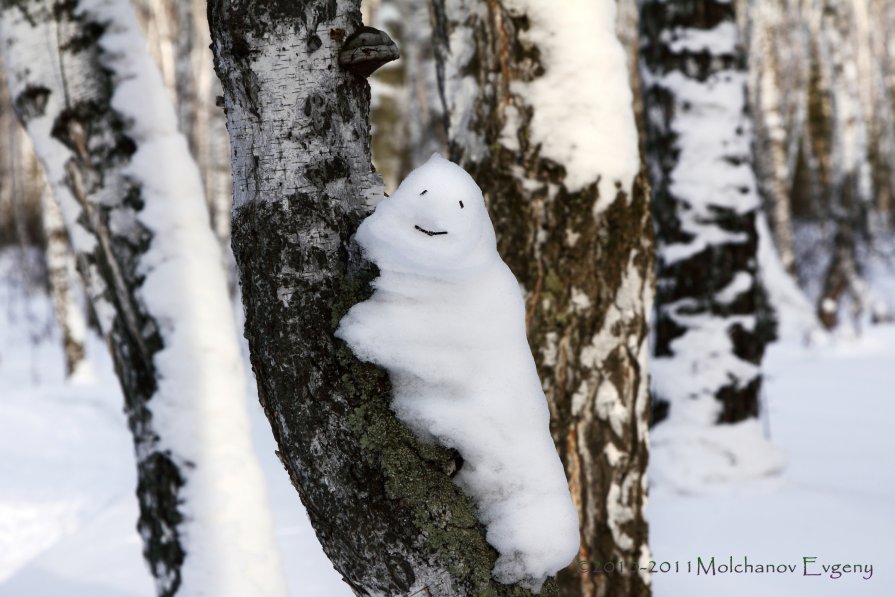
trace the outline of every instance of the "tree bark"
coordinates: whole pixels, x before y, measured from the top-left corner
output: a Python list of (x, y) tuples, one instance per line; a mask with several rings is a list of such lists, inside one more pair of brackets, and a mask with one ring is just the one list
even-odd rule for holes
[[(451, 451), (419, 441), (390, 411), (390, 388), (386, 372), (359, 361), (333, 334), (342, 316), (355, 304), (369, 297), (376, 272), (351, 243), (352, 235), (374, 201), (382, 198), (382, 182), (372, 173), (370, 153), (370, 90), (365, 80), (337, 65), (341, 44), (361, 26), (360, 0), (308, 0), (301, 2), (255, 2), (249, 12), (242, 1), (214, 0), (208, 4), (216, 67), (223, 86), (231, 142), (234, 183), (233, 246), (240, 274), (249, 343), (261, 403), (272, 426), (282, 461), (307, 510), (325, 553), (357, 595), (528, 595), (529, 591), (490, 579), (497, 553), (487, 543), (472, 502), (450, 479), (458, 465)], [(549, 580), (540, 594), (555, 595), (555, 585)]]
[(832, 250), (818, 299), (817, 312), (822, 324), (829, 329), (837, 327), (841, 320), (844, 299), (848, 298), (855, 322), (860, 313), (867, 309), (864, 283), (861, 278), (858, 250), (861, 241), (869, 236), (868, 216), (871, 205), (871, 179), (866, 122), (859, 92), (858, 61), (852, 35), (855, 18), (854, 10), (849, 4), (827, 0), (817, 0), (820, 23), (819, 55), (826, 79), (830, 82), (831, 125), (830, 148), (831, 180), (828, 212), (832, 225)]
[(648, 165), (654, 192), (652, 205), (657, 234), (658, 262), (653, 372), (655, 399), (660, 406), (659, 415), (709, 428), (716, 423), (734, 423), (758, 416), (761, 375), (759, 367), (766, 345), (773, 335), (765, 294), (757, 275), (758, 236), (755, 222), (760, 206), (752, 154), (753, 131), (746, 104), (746, 58), (737, 33), (734, 3), (717, 0), (643, 0), (641, 7), (641, 60), (645, 94)]
[[(563, 461), (581, 523), (581, 548), (578, 560), (560, 573), (558, 581), (562, 595), (649, 595), (651, 581), (646, 573), (596, 574), (603, 562), (646, 562), (649, 558), (645, 515), (648, 416), (647, 317), (652, 295), (652, 241), (645, 176), (635, 176), (640, 166), (625, 55), (615, 35), (614, 3), (599, 9), (605, 28), (598, 21), (574, 44), (585, 49), (594, 46), (610, 58), (592, 112), (607, 112), (625, 124), (624, 133), (602, 140), (628, 159), (626, 179), (617, 179), (610, 160), (598, 155), (592, 159), (599, 166), (584, 184), (573, 184), (568, 171), (575, 166), (547, 154), (537, 136), (534, 124), (541, 112), (556, 108), (554, 101), (530, 91), (560, 65), (540, 59), (549, 50), (538, 43), (548, 25), (535, 7), (508, 0), (480, 4), (458, 0), (435, 0), (438, 63), (452, 158), (466, 168), (482, 187), (497, 233), (499, 251), (526, 291), (528, 335), (550, 407), (554, 440)], [(583, 120), (587, 135), (605, 137), (604, 123), (596, 116)], [(568, 19), (590, 19), (591, 11), (557, 5), (549, 10), (565, 11)], [(579, 72), (583, 84), (598, 77), (596, 70)], [(614, 97), (627, 98), (616, 105)]]
[(790, 193), (792, 182), (790, 151), (792, 135), (797, 136), (801, 125), (797, 120), (799, 110), (792, 108), (798, 105), (803, 87), (798, 83), (802, 65), (798, 60), (797, 43), (790, 43), (798, 33), (787, 13), (789, 6), (785, 3), (769, 3), (748, 7), (750, 28), (749, 44), (750, 80), (750, 102), (755, 108), (756, 153), (755, 166), (775, 245), (784, 269), (791, 274), (795, 274), (795, 254), (790, 203)]
[(86, 323), (84, 317), (77, 304), (71, 284), (72, 275), (76, 270), (62, 214), (49, 186), (45, 184), (41, 198), (43, 231), (46, 245), (46, 253), (47, 273), (51, 298), (53, 303), (55, 317), (62, 339), (65, 360), (66, 376), (71, 377), (85, 362), (85, 345)]
[(0, 66), (0, 154), (0, 245), (11, 244), (19, 244), (22, 249), (38, 244), (41, 237), (42, 226), (41, 193), (40, 185), (33, 184), (32, 175), (39, 175), (34, 178), (39, 179), (40, 166), (14, 113), (6, 79), (6, 71)]
[(252, 451), (244, 399), (244, 379), (219, 248), (209, 228), (199, 177), (184, 140), (177, 132), (175, 116), (158, 73), (148, 55), (127, 0), (4, 0), (0, 5), (0, 36), (16, 113), (29, 132), (62, 209), (82, 277), (110, 347), (136, 449), (140, 533), (158, 595), (279, 596), (286, 594), (263, 488), (263, 478)]

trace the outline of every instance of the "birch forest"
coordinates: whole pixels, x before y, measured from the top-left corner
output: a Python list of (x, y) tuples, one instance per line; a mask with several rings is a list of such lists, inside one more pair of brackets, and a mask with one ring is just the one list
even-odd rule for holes
[(0, 597), (622, 597), (889, 596), (893, 585), (886, 554), (895, 548), (894, 475), (895, 290), (895, 0), (0, 0)]

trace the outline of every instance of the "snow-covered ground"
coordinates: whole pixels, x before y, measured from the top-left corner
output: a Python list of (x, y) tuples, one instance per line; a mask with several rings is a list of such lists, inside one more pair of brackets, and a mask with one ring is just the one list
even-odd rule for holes
[[(656, 597), (719, 595), (726, 597), (792, 597), (805, 595), (854, 597), (891, 595), (895, 584), (895, 567), (889, 559), (895, 550), (895, 434), (891, 430), (895, 409), (895, 325), (870, 328), (863, 337), (809, 350), (795, 344), (776, 344), (766, 357), (768, 425), (772, 441), (784, 450), (788, 464), (781, 477), (744, 483), (713, 495), (694, 497), (654, 489), (651, 493), (649, 511), (654, 559), (658, 562), (679, 562), (680, 573), (654, 574)], [(783, 573), (740, 573), (696, 574), (697, 556), (707, 563), (714, 555), (716, 567), (733, 557), (735, 564), (792, 564), (796, 570)], [(838, 564), (872, 565), (872, 575), (849, 573), (834, 579), (821, 565)], [(807, 577), (803, 558), (818, 558), (808, 564)], [(684, 572), (688, 561), (692, 562), (693, 574)]]
[[(772, 441), (784, 450), (788, 462), (782, 476), (729, 486), (708, 496), (684, 495), (654, 488), (650, 504), (652, 546), (657, 562), (678, 562), (680, 571), (654, 575), (657, 597), (735, 596), (888, 596), (895, 585), (895, 573), (888, 559), (895, 550), (895, 436), (890, 430), (895, 413), (895, 325), (867, 328), (863, 337), (808, 349), (794, 342), (774, 345), (766, 360), (768, 425)], [(137, 515), (131, 442), (121, 410), (121, 399), (103, 343), (94, 337), (89, 346), (93, 374), (72, 385), (64, 383), (62, 358), (47, 297), (17, 289), (15, 269), (7, 254), (0, 261), (0, 597), (151, 597), (154, 588), (140, 556), (140, 543), (134, 527)], [(304, 597), (336, 597), (352, 595), (319, 548), (297, 496), (275, 456), (273, 438), (251, 390), (254, 442), (263, 463), (292, 595)], [(795, 565), (793, 573), (721, 573), (719, 567), (732, 557), (735, 563)], [(873, 565), (872, 575), (848, 573), (834, 580), (821, 566), (835, 563)], [(706, 563), (714, 556), (717, 575), (696, 574), (697, 558)], [(803, 576), (804, 557), (816, 557), (807, 570), (822, 576)], [(684, 572), (689, 561), (694, 573)]]

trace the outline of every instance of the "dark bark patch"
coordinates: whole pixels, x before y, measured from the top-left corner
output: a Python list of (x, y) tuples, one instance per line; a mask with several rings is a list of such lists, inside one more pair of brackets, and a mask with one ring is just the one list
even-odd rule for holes
[(306, 98), (303, 110), (304, 114), (307, 118), (307, 121), (315, 132), (321, 133), (329, 129), (332, 123), (331, 106), (327, 99), (322, 94), (316, 93), (310, 95)]
[(184, 481), (177, 466), (171, 459), (170, 455), (155, 452), (138, 464), (139, 471), (137, 492), (140, 503), (140, 516), (138, 522), (138, 530), (144, 539), (144, 554), (158, 583), (160, 597), (175, 596), (181, 584), (181, 575), (180, 568), (185, 558), (186, 553), (180, 541), (178, 529), (184, 518), (178, 508), (181, 502), (180, 492), (184, 485)]
[(15, 109), (22, 121), (26, 124), (34, 118), (43, 116), (51, 91), (47, 88), (43, 86), (29, 84), (16, 98), (15, 103)]
[(308, 39), (307, 46), (309, 53), (313, 53), (317, 51), (322, 45), (322, 41), (318, 35), (312, 34)]

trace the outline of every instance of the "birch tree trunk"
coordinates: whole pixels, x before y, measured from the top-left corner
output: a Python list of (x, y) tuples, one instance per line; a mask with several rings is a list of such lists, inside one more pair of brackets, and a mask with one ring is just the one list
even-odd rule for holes
[[(765, 294), (757, 275), (758, 235), (756, 225), (760, 204), (752, 157), (753, 128), (747, 113), (746, 92), (747, 77), (745, 56), (738, 34), (733, 3), (720, 0), (644, 0), (641, 5), (641, 51), (649, 171), (654, 190), (653, 211), (657, 234), (658, 269), (653, 373), (655, 398), (669, 418), (655, 429), (653, 447), (663, 481), (672, 484), (699, 484), (736, 475), (736, 469), (751, 474), (774, 471), (781, 463), (771, 451), (754, 448), (762, 443), (757, 420), (761, 382), (760, 362), (770, 336)], [(718, 424), (748, 422), (733, 429), (713, 429)]]
[(851, 4), (829, 0), (817, 0), (820, 23), (819, 54), (826, 78), (830, 83), (831, 120), (830, 157), (831, 170), (829, 212), (833, 230), (833, 247), (818, 300), (818, 315), (823, 325), (829, 329), (835, 328), (840, 322), (844, 303), (848, 303), (855, 315), (865, 310), (865, 286), (861, 276), (858, 248), (862, 240), (867, 238), (871, 191), (871, 175), (868, 154), (867, 128), (861, 99), (858, 75), (857, 54), (853, 34), (855, 15)]
[(219, 248), (209, 227), (199, 175), (177, 128), (175, 115), (127, 0), (93, 0), (67, 1), (19, 0), (0, 3), (0, 34), (14, 107), (33, 141), (61, 207), (87, 291), (107, 339), (125, 399), (125, 409), (135, 442), (140, 515), (138, 527), (159, 595), (282, 596), (286, 593), (263, 487), (264, 481), (250, 444), (243, 371)]
[(615, 34), (615, 2), (549, 6), (514, 0), (481, 3), (464, 0), (434, 0), (440, 80), (449, 126), (450, 153), (481, 185), (497, 232), (499, 251), (526, 291), (528, 335), (550, 407), (554, 440), (564, 463), (581, 524), (582, 543), (578, 561), (558, 575), (562, 595), (649, 595), (650, 578), (647, 573), (598, 574), (603, 562), (646, 562), (649, 558), (645, 513), (648, 415), (647, 318), (652, 296), (652, 245), (646, 180), (638, 174), (640, 163), (626, 56)]
[(775, 245), (784, 269), (791, 274), (795, 274), (795, 254), (790, 199), (792, 180), (790, 152), (791, 139), (798, 136), (800, 127), (798, 106), (803, 96), (800, 80), (802, 61), (798, 60), (798, 43), (792, 43), (799, 30), (789, 17), (790, 6), (785, 2), (760, 3), (753, 6), (743, 2), (739, 5), (748, 10), (749, 24), (750, 100), (755, 108), (755, 131), (757, 151), (755, 165)]
[(48, 281), (56, 320), (62, 338), (67, 378), (73, 376), (85, 362), (85, 347), (86, 321), (77, 304), (71, 284), (72, 275), (76, 270), (62, 214), (49, 186), (45, 185), (41, 198), (43, 231), (46, 244), (46, 257)]
[(392, 192), (409, 172), (424, 163), (436, 152), (443, 152), (445, 147), (442, 112), (436, 77), (429, 4), (418, 0), (383, 0), (374, 12), (374, 25), (387, 31), (401, 48), (401, 60), (385, 67), (371, 83), (373, 135), (373, 160), (376, 170), (384, 179), (386, 192)]
[[(530, 594), (519, 586), (501, 585), (490, 579), (497, 553), (487, 544), (472, 501), (450, 480), (457, 467), (455, 452), (418, 441), (390, 410), (390, 389), (386, 372), (359, 361), (332, 333), (349, 307), (369, 297), (375, 269), (360, 256), (351, 239), (356, 227), (382, 194), (382, 182), (372, 173), (370, 153), (370, 91), (366, 80), (338, 66), (339, 48), (361, 25), (360, 0), (307, 0), (300, 2), (255, 2), (250, 15), (233, 0), (214, 0), (208, 5), (217, 73), (222, 82), (231, 141), (234, 182), (233, 247), (240, 274), (249, 343), (261, 401), (277, 440), (280, 457), (306, 508), (325, 553), (357, 595), (501, 596)], [(540, 594), (556, 595), (554, 582), (548, 581)]]
[(870, 121), (875, 151), (872, 152), (874, 177), (874, 189), (876, 193), (876, 209), (884, 224), (895, 222), (891, 215), (895, 204), (895, 165), (891, 160), (895, 153), (895, 121), (889, 116), (895, 109), (895, 41), (890, 33), (895, 23), (895, 4), (887, 0), (870, 0), (869, 10), (872, 16), (870, 27), (870, 39), (873, 55), (873, 65), (870, 71), (873, 86), (874, 116)]

